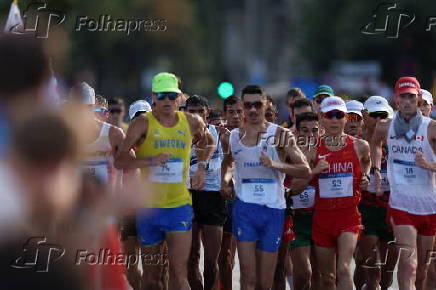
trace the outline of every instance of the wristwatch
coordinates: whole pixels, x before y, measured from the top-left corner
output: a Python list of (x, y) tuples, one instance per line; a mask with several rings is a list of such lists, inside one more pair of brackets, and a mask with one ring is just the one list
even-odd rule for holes
[(200, 165), (204, 165), (204, 169), (206, 169), (207, 171), (208, 163), (209, 162), (204, 161), (200, 161), (196, 164)]
[(369, 175), (365, 173), (363, 173), (362, 176), (366, 177), (368, 179), (369, 183), (371, 179)]

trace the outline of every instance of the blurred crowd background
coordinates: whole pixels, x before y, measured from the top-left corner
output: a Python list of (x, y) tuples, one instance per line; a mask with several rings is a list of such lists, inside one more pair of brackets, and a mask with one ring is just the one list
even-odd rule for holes
[[(398, 38), (387, 38), (385, 34), (367, 35), (362, 33), (361, 28), (374, 20), (373, 13), (380, 1), (336, 0), (331, 1), (311, 0), (222, 0), (218, 1), (168, 0), (164, 1), (120, 0), (87, 1), (82, 0), (47, 1), (47, 8), (65, 13), (65, 23), (51, 28), (49, 38), (45, 41), (50, 50), (52, 64), (60, 86), (66, 88), (79, 81), (87, 81), (100, 94), (106, 98), (123, 97), (128, 105), (134, 100), (150, 98), (151, 77), (159, 71), (170, 71), (181, 77), (184, 93), (205, 95), (214, 106), (222, 106), (216, 89), (222, 81), (230, 82), (237, 93), (246, 83), (256, 83), (265, 87), (273, 99), (283, 99), (279, 107), (281, 120), (286, 119), (285, 94), (290, 87), (301, 87), (307, 96), (312, 96), (317, 86), (325, 83), (331, 85), (340, 96), (350, 99), (360, 99), (366, 96), (379, 95), (390, 98), (394, 81), (400, 76), (413, 75), (419, 79), (423, 88), (433, 89), (436, 84), (435, 61), (436, 27), (426, 32), (428, 17), (436, 15), (436, 6), (430, 1), (396, 0), (397, 8), (416, 16), (412, 24), (401, 30)], [(75, 31), (79, 15), (97, 19), (101, 15), (110, 15), (112, 19), (164, 19), (168, 28), (164, 31), (127, 33), (121, 32), (105, 32)], [(6, 19), (11, 2), (3, 1), (0, 5), (0, 14)], [(23, 11), (31, 1), (20, 0), (18, 4)]]

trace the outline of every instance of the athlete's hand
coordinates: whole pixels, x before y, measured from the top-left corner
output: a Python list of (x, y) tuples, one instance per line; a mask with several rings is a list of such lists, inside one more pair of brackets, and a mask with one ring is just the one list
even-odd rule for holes
[(369, 184), (369, 180), (367, 176), (362, 176), (361, 180), (359, 185), (361, 190), (367, 190), (368, 184)]
[(321, 159), (316, 166), (312, 171), (312, 174), (318, 174), (329, 168), (329, 164), (325, 159)]
[(422, 168), (429, 170), (431, 170), (431, 166), (427, 160), (424, 157), (420, 151), (417, 151), (416, 154), (416, 160), (415, 158), (416, 165)]
[(271, 158), (264, 152), (262, 150), (260, 160), (263, 166), (268, 167), (266, 168), (274, 169), (273, 166), (273, 162)]
[(224, 182), (222, 182), (221, 185), (221, 191), (222, 197), (226, 199), (230, 199), (233, 198), (233, 188), (230, 183)]
[(204, 184), (205, 174), (206, 170), (203, 168), (198, 168), (194, 173), (192, 177), (191, 178), (191, 188), (194, 190), (200, 190), (203, 188)]
[(383, 191), (381, 189), (382, 178), (381, 174), (379, 170), (374, 170), (374, 174), (373, 175), (375, 188), (376, 194), (376, 196), (381, 196), (383, 195)]
[(165, 164), (169, 159), (171, 155), (172, 154), (166, 153), (162, 153), (157, 156), (152, 157), (151, 160), (151, 166), (161, 166)]

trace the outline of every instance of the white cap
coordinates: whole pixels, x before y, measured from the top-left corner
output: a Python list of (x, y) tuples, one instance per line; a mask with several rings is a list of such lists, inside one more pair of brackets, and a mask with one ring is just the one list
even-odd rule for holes
[(361, 111), (364, 110), (364, 107), (362, 103), (356, 100), (354, 100), (346, 102), (346, 108), (347, 106), (348, 113), (353, 113), (357, 114), (362, 117), (363, 116)]
[(129, 116), (131, 120), (133, 119), (136, 113), (140, 111), (143, 112), (148, 112), (152, 111), (151, 105), (146, 101), (144, 100), (138, 100), (131, 104), (129, 108)]
[(386, 99), (380, 96), (372, 96), (366, 100), (364, 104), (364, 109), (366, 109), (369, 113), (376, 112), (388, 112), (388, 118), (393, 118), (393, 110)]
[(428, 91), (424, 89), (420, 89), (420, 92), (422, 96), (422, 99), (427, 102), (427, 104), (433, 105), (433, 98), (432, 94)]
[(338, 110), (343, 112), (346, 113), (348, 112), (346, 105), (343, 99), (337, 96), (332, 96), (324, 99), (321, 104), (321, 112), (324, 113), (335, 110)]

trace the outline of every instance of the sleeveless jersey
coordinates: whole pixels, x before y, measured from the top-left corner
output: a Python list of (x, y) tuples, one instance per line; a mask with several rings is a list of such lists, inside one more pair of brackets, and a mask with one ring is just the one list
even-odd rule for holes
[(354, 149), (354, 138), (345, 134), (345, 146), (340, 150), (336, 151), (332, 151), (327, 148), (322, 137), (316, 154), (315, 165), (322, 159), (326, 160), (330, 166), (325, 172), (319, 174), (314, 178), (316, 190), (315, 210), (331, 210), (354, 207), (358, 205), (360, 198), (360, 191), (359, 186), (362, 174), (358, 156)]
[(285, 174), (278, 171), (267, 168), (260, 163), (261, 152), (264, 152), (270, 156), (274, 162), (279, 160), (277, 152), (272, 140), (275, 140), (276, 131), (278, 126), (269, 122), (267, 132), (262, 134), (260, 144), (249, 147), (243, 145), (240, 139), (240, 133), (239, 129), (232, 130), (230, 136), (230, 149), (235, 162), (236, 167), (234, 173), (235, 188), (236, 196), (241, 200), (248, 203), (254, 203), (264, 205), (271, 208), (286, 209), (286, 203), (284, 193), (284, 187), (283, 185)]
[(418, 215), (436, 214), (436, 174), (428, 170), (416, 166), (415, 160), (417, 151), (421, 151), (425, 159), (431, 162), (435, 162), (436, 158), (428, 139), (428, 129), (431, 119), (423, 116), (422, 122), (418, 129), (415, 139), (409, 143), (403, 138), (395, 138), (394, 119), (390, 125), (387, 140), (389, 150), (388, 165), (388, 175), (391, 190), (389, 204), (390, 207)]
[[(216, 149), (211, 159), (208, 163), (205, 178), (205, 182), (202, 190), (207, 191), (219, 191), (221, 188), (221, 164), (223, 157), (223, 152), (219, 138), (218, 131), (214, 125), (208, 125), (208, 128), (213, 138)], [(192, 149), (190, 163), (190, 169), (189, 171), (191, 177), (198, 168), (198, 162), (195, 151), (195, 146), (193, 146)], [(189, 189), (190, 187), (190, 183), (188, 179)]]
[(102, 183), (112, 185), (110, 186), (115, 186), (116, 180), (116, 170), (113, 165), (112, 148), (109, 139), (109, 133), (111, 126), (110, 124), (104, 122), (96, 121), (101, 123), (101, 128), (100, 133), (97, 139), (92, 143), (87, 145), (85, 149), (86, 151), (86, 156), (84, 161), (83, 168), (86, 172), (99, 179)]
[(178, 121), (174, 127), (163, 127), (151, 112), (147, 112), (146, 115), (148, 119), (148, 127), (145, 140), (139, 147), (136, 154), (139, 158), (153, 157), (163, 153), (170, 153), (171, 156), (168, 162), (161, 166), (152, 166), (148, 168), (142, 168), (141, 173), (148, 181), (152, 183), (152, 190), (153, 194), (152, 201), (146, 204), (147, 207), (166, 208), (173, 208), (182, 206), (188, 204), (192, 204), (192, 200), (186, 185), (186, 181), (189, 168), (189, 164), (192, 142), (192, 136), (189, 124), (184, 112), (176, 111)]

